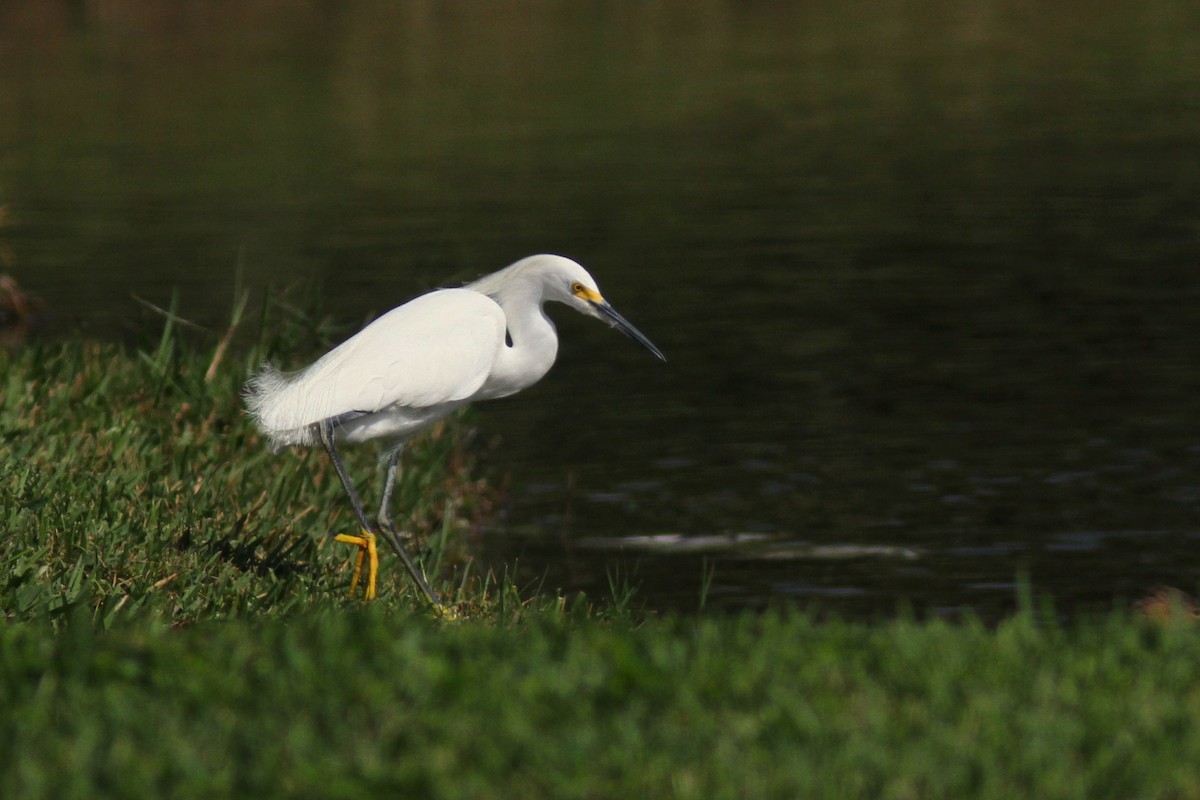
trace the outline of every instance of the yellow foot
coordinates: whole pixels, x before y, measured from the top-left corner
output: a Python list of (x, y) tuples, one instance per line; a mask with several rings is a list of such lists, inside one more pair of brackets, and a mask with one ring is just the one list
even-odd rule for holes
[(361, 530), (359, 535), (338, 534), (334, 537), (336, 541), (353, 545), (359, 548), (349, 594), (353, 598), (360, 578), (364, 560), (369, 559), (367, 579), (364, 595), (364, 600), (370, 601), (376, 598), (376, 578), (378, 567), (378, 557), (375, 534), (367, 530)]
[(439, 603), (433, 606), (435, 616), (439, 619), (450, 621), (457, 621), (459, 617), (453, 607)]

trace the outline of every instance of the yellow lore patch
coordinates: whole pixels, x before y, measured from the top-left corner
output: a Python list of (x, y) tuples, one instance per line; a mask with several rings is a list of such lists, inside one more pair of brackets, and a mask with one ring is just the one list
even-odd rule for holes
[(605, 303), (601, 295), (579, 282), (575, 282), (571, 288), (572, 293), (583, 300), (598, 304)]

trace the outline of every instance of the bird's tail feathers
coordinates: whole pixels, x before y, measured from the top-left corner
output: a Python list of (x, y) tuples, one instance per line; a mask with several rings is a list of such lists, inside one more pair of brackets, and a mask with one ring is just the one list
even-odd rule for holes
[(311, 426), (293, 427), (279, 418), (283, 415), (279, 404), (285, 399), (290, 377), (268, 362), (263, 364), (259, 372), (248, 380), (243, 391), (243, 397), (248, 410), (261, 432), (266, 435), (275, 449), (298, 445), (311, 444), (316, 440)]

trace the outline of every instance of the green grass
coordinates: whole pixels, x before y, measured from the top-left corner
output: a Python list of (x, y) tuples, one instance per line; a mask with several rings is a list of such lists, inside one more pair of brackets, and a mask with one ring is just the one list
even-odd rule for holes
[(990, 630), (980, 625), (816, 623), (799, 614), (650, 620), (634, 626), (544, 608), (515, 623), (446, 623), (381, 607), (321, 610), (296, 616), (287, 623), (247, 619), (175, 629), (151, 625), (121, 626), (100, 634), (83, 613), (56, 632), (35, 623), (0, 628), (0, 752), (4, 756), (0, 795), (14, 797), (172, 796), (559, 798), (655, 797), (670, 798), (1188, 798), (1200, 796), (1200, 640), (1193, 628), (1132, 624), (1116, 617), (1062, 629), (1022, 616)]
[[(0, 607), (8, 621), (50, 617), (84, 604), (102, 628), (146, 608), (157, 619), (177, 623), (244, 615), (275, 616), (328, 605), (345, 592), (351, 549), (333, 542), (324, 534), (352, 526), (353, 517), (336, 476), (320, 449), (273, 454), (266, 448), (242, 410), (239, 390), (251, 365), (258, 363), (258, 347), (241, 362), (211, 371), (212, 354), (184, 344), (169, 331), (150, 352), (130, 353), (116, 346), (74, 341), (0, 353), (0, 441), (4, 449), (0, 515), (6, 534), (0, 546), (7, 569), (0, 579)], [(464, 426), (453, 420), (412, 443), (398, 488), (397, 521), (432, 545), (461, 541), (491, 499), (473, 475)], [(413, 588), (390, 561), (383, 571), (382, 593), (390, 604), (420, 605)], [(372, 447), (347, 451), (347, 465), (372, 498), (378, 473)], [(438, 548), (428, 562), (443, 567), (451, 601), (471, 582), (454, 553)]]
[[(189, 344), (169, 326), (161, 341), (141, 352), (76, 340), (0, 353), (1, 521), (0, 560), (0, 797), (276, 797), (654, 798), (1200, 798), (1200, 636), (1192, 623), (1154, 623), (1121, 614), (1054, 625), (1030, 609), (992, 629), (974, 622), (819, 622), (799, 612), (687, 619), (634, 614), (625, 595), (603, 606), (583, 598), (521, 596), (511, 584), (473, 571), (465, 543), (492, 500), (473, 470), (467, 427), (458, 419), (414, 444), (398, 502), (460, 618), (452, 623), (431, 615), (392, 558), (384, 561), (380, 600), (368, 607), (345, 597), (351, 555), (323, 535), (351, 520), (335, 476), (319, 452), (270, 454), (241, 411), (237, 389), (268, 346), (261, 342), (233, 351)], [(284, 319), (279, 347), (320, 349)], [(354, 475), (373, 474), (370, 448), (347, 451)]]

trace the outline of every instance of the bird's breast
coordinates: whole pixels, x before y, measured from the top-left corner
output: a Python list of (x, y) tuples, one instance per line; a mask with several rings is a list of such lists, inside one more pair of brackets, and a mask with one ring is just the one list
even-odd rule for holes
[(501, 348), (493, 368), (476, 397), (481, 400), (503, 397), (516, 393), (536, 383), (549, 371), (555, 361), (557, 349), (557, 339), (552, 337), (547, 341), (542, 341), (535, 344), (527, 340), (523, 342), (519, 337), (514, 337), (514, 345)]

